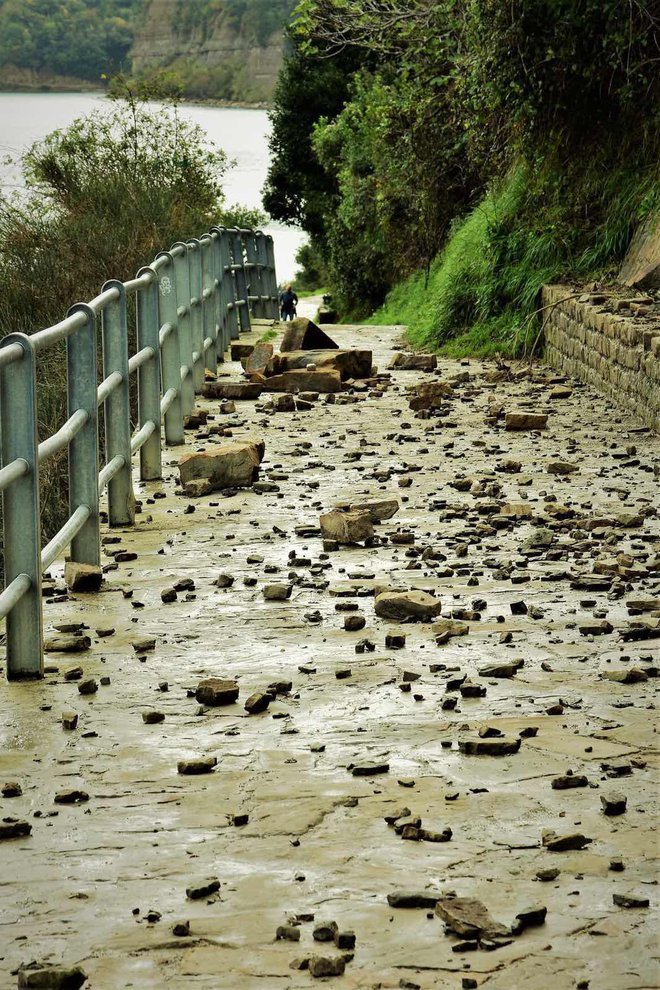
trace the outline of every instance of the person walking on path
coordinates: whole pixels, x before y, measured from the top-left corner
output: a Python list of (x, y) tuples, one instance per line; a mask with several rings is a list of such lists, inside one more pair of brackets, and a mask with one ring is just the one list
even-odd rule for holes
[(280, 295), (279, 299), (280, 305), (281, 317), (282, 321), (293, 320), (296, 315), (296, 307), (298, 303), (298, 298), (296, 294), (293, 290), (291, 284), (288, 284)]

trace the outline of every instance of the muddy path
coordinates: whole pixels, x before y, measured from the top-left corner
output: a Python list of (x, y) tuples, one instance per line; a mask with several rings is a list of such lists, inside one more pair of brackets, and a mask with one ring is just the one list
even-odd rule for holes
[[(32, 835), (0, 842), (0, 987), (16, 987), (16, 968), (33, 960), (83, 966), (92, 990), (306, 988), (319, 982), (304, 966), (308, 958), (344, 959), (345, 972), (328, 980), (338, 987), (639, 990), (657, 985), (657, 673), (660, 639), (653, 638), (660, 614), (659, 443), (588, 389), (559, 382), (543, 367), (517, 380), (498, 378), (494, 364), (442, 361), (438, 374), (401, 370), (304, 412), (266, 413), (263, 401), (237, 403), (235, 413), (222, 415), (217, 402), (200, 401), (212, 418), (183, 448), (168, 449), (163, 483), (136, 486), (143, 507), (134, 530), (106, 532), (104, 589), (92, 596), (61, 595), (61, 571), (55, 569), (45, 615), (47, 636), (84, 622), (92, 645), (82, 654), (48, 653), (48, 676), (38, 684), (0, 684), (0, 785), (17, 783), (22, 794), (0, 797), (0, 817), (28, 821)], [(186, 451), (212, 447), (228, 437), (266, 440), (261, 489), (185, 500), (177, 487), (177, 460)], [(323, 552), (318, 515), (337, 504), (396, 497), (399, 512), (376, 526), (373, 544)], [(442, 603), (442, 615), (429, 622), (400, 623), (375, 616), (375, 590), (430, 592)], [(398, 335), (396, 327), (332, 328), (340, 344), (373, 348), (376, 367), (385, 371)], [(407, 387), (454, 379), (440, 414), (421, 419), (408, 407)], [(235, 679), (241, 692), (236, 704), (205, 709), (194, 696), (200, 679)], [(451, 891), (488, 909), (481, 930), (451, 935)], [(506, 431), (501, 413), (512, 410), (549, 414), (544, 431)], [(216, 757), (213, 772), (191, 776), (176, 772), (180, 762)], [(276, 684), (267, 711), (249, 715), (244, 700)], [(265, 601), (263, 587), (278, 581), (293, 585), (289, 599)], [(314, 930), (335, 921), (340, 943), (315, 941)], [(191, 900), (188, 891), (215, 878), (220, 889)], [(78, 715), (76, 729), (63, 728), (62, 712)], [(396, 907), (412, 891), (422, 907)], [(91, 678), (99, 690), (83, 696), (78, 687)], [(447, 909), (440, 917), (432, 908), (437, 896)]]

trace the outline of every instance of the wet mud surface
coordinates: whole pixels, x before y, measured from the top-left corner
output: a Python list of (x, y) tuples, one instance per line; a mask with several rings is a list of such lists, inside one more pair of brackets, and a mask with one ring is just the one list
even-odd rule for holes
[[(47, 653), (48, 674), (41, 684), (0, 683), (0, 785), (17, 782), (22, 794), (0, 798), (0, 816), (31, 822), (32, 835), (0, 842), (0, 987), (15, 987), (17, 967), (34, 960), (83, 966), (92, 990), (129, 988), (304, 988), (323, 982), (291, 961), (346, 956), (344, 973), (327, 981), (346, 988), (490, 988), (640, 990), (657, 986), (658, 798), (656, 717), (660, 603), (659, 440), (585, 387), (550, 398), (561, 384), (543, 367), (521, 380), (491, 381), (494, 364), (442, 361), (438, 374), (406, 370), (305, 412), (265, 413), (263, 400), (236, 403), (236, 414), (220, 415), (217, 402), (199, 402), (234, 439), (263, 438), (267, 447), (260, 477), (277, 489), (186, 499), (177, 490), (179, 456), (224, 440), (190, 433), (185, 447), (166, 450), (163, 482), (136, 487), (143, 506), (135, 530), (105, 531), (106, 581), (100, 594), (68, 596), (44, 605), (47, 636), (63, 625), (85, 623), (92, 646), (82, 654)], [(538, 904), (548, 909), (544, 921), (495, 939), (452, 935), (431, 907), (392, 907), (387, 896), (409, 891), (477, 899), (508, 933), (517, 915)], [(318, 517), (337, 503), (388, 496), (400, 500), (398, 514), (376, 525), (374, 545), (345, 547), (324, 555)], [(443, 603), (440, 618), (467, 624), (468, 634), (446, 637), (429, 622), (401, 623), (375, 617), (375, 586), (429, 592)], [(332, 328), (340, 346), (372, 347), (378, 370), (385, 371), (398, 335), (396, 328)], [(406, 388), (465, 374), (437, 415), (421, 420), (408, 407)], [(235, 679), (241, 692), (235, 704), (204, 709), (193, 695), (200, 679)], [(549, 414), (545, 431), (508, 432), (496, 406)], [(340, 933), (355, 932), (355, 949), (313, 940), (319, 922), (336, 922)], [(280, 690), (263, 713), (247, 714), (246, 698), (280, 681)], [(472, 755), (465, 741), (492, 743), (514, 741), (510, 755)], [(213, 772), (191, 776), (176, 772), (179, 762), (216, 757)], [(288, 600), (264, 600), (264, 584), (293, 583)], [(220, 890), (192, 900), (185, 890), (216, 877)], [(578, 846), (563, 852), (549, 849), (547, 831)], [(348, 616), (364, 616), (364, 629), (344, 630)], [(62, 727), (63, 711), (79, 715), (75, 730)], [(554, 462), (578, 468), (569, 474), (547, 473)], [(406, 808), (413, 833), (394, 828)], [(173, 600), (163, 604), (160, 593), (182, 582)], [(90, 678), (98, 691), (83, 696), (77, 688)], [(83, 679), (66, 680), (65, 673), (79, 664)], [(621, 894), (649, 907), (615, 904)], [(227, 363), (220, 371), (237, 377), (241, 367)], [(234, 578), (231, 587), (218, 587), (220, 573)], [(165, 716), (147, 725), (143, 712)], [(172, 934), (185, 921), (190, 934)]]

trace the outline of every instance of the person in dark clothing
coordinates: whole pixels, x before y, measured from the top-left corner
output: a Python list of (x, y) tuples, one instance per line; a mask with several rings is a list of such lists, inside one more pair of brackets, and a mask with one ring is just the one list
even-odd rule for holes
[(296, 315), (296, 307), (298, 302), (298, 298), (296, 294), (293, 290), (291, 284), (288, 284), (280, 295), (279, 300), (280, 304), (281, 316), (282, 321), (293, 320)]

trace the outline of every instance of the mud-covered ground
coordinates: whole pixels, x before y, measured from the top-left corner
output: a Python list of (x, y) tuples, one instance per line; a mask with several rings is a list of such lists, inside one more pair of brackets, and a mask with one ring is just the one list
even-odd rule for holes
[[(92, 990), (305, 988), (320, 982), (293, 960), (346, 957), (345, 974), (327, 979), (337, 987), (640, 990), (657, 986), (658, 794), (655, 722), (659, 639), (649, 638), (660, 620), (659, 441), (586, 388), (559, 389), (549, 370), (536, 367), (530, 379), (491, 381), (496, 365), (442, 361), (438, 375), (403, 370), (335, 404), (319, 400), (308, 412), (266, 414), (261, 401), (238, 403), (236, 414), (220, 415), (217, 402), (199, 402), (234, 438), (263, 437), (267, 446), (261, 476), (278, 490), (186, 499), (177, 493), (179, 447), (166, 451), (163, 483), (137, 486), (143, 505), (137, 526), (104, 547), (108, 571), (102, 593), (45, 602), (46, 634), (62, 623), (86, 623), (92, 647), (80, 655), (47, 654), (48, 674), (39, 684), (0, 683), (0, 786), (16, 781), (23, 794), (0, 798), (0, 815), (31, 822), (31, 836), (0, 842), (0, 987), (16, 987), (18, 967), (33, 960), (83, 966)], [(478, 899), (506, 929), (531, 905), (547, 907), (546, 921), (514, 935), (460, 941), (429, 908), (391, 907), (387, 896), (407, 891)], [(400, 499), (399, 513), (376, 527), (376, 545), (323, 552), (318, 515), (340, 501), (387, 495)], [(442, 601), (442, 617), (466, 621), (470, 631), (438, 645), (431, 622), (400, 625), (374, 617), (374, 585), (431, 591)], [(463, 375), (438, 416), (420, 420), (408, 407), (408, 386)], [(333, 328), (339, 343), (372, 347), (379, 371), (386, 370), (397, 328)], [(239, 703), (203, 710), (193, 695), (199, 680), (211, 676), (237, 679)], [(498, 408), (550, 413), (544, 432), (507, 432)], [(450, 841), (405, 840), (384, 818), (404, 811)], [(521, 738), (520, 749), (506, 756), (465, 755), (458, 742)], [(246, 697), (276, 682), (292, 682), (260, 715), (244, 711)], [(319, 921), (356, 934), (354, 950), (313, 940)], [(202, 777), (177, 774), (178, 761), (217, 756), (215, 771)], [(85, 697), (64, 672), (77, 665), (100, 686)], [(264, 584), (291, 580), (290, 600), (264, 601)], [(219, 892), (193, 901), (185, 891), (206, 878), (218, 878)], [(553, 852), (541, 842), (548, 829), (584, 848)], [(480, 668), (521, 662), (511, 677), (479, 676)], [(185, 450), (208, 449), (223, 438), (189, 435)], [(164, 605), (160, 593), (185, 578), (195, 584)], [(89, 796), (75, 804), (54, 804), (55, 795), (76, 789)], [(586, 776), (586, 786), (554, 790), (553, 779)], [(349, 768), (367, 763), (389, 768), (374, 776), (354, 776)], [(275, 939), (278, 926), (294, 924), (301, 940)], [(603, 814), (618, 794), (627, 800), (623, 814)], [(404, 649), (386, 647), (387, 633), (405, 633)], [(364, 615), (364, 629), (345, 632), (344, 619)], [(79, 714), (76, 730), (62, 728), (63, 711)], [(547, 473), (558, 462), (578, 468), (568, 475)], [(162, 712), (164, 721), (146, 725), (144, 712)], [(220, 573), (234, 578), (231, 588), (215, 585)], [(191, 925), (188, 937), (172, 934), (182, 921)], [(622, 906), (620, 894), (649, 907)], [(506, 461), (519, 461), (520, 471), (500, 470)], [(463, 676), (480, 691), (459, 691)], [(138, 557), (114, 562), (118, 550)]]

